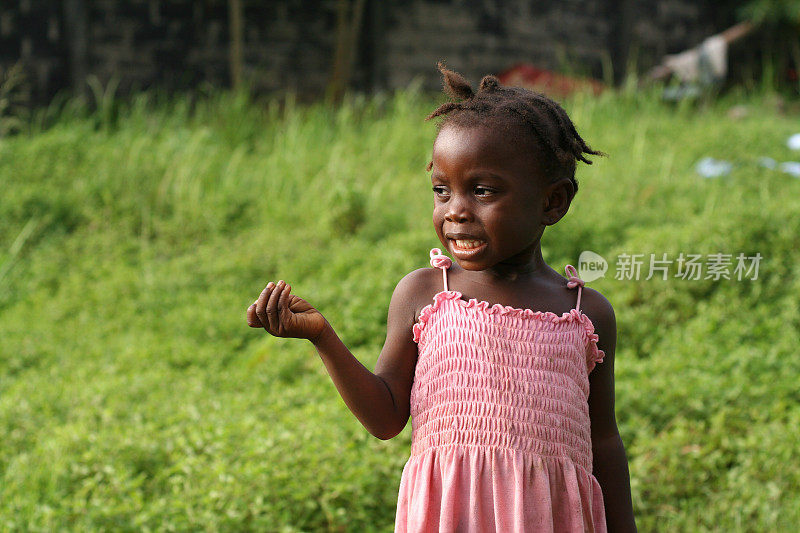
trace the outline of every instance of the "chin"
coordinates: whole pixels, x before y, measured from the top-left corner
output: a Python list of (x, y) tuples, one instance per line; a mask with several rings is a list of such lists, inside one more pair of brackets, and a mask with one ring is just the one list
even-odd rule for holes
[(467, 261), (462, 262), (456, 259), (455, 262), (463, 269), (469, 271), (479, 271), (486, 270), (487, 266), (473, 262)]

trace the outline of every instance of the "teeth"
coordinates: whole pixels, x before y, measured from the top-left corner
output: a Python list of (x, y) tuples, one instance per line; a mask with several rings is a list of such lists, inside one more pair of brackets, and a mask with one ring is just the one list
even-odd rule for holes
[(482, 241), (470, 239), (455, 239), (455, 243), (458, 248), (463, 249), (473, 249), (479, 247), (482, 243)]

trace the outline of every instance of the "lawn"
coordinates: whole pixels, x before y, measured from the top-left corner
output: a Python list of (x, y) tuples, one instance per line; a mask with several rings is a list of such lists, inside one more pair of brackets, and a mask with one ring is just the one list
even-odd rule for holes
[[(271, 338), (246, 326), (245, 311), (269, 280), (283, 279), (325, 314), (358, 358), (372, 370), (384, 338), (386, 310), (394, 286), (408, 271), (427, 265), (429, 249), (438, 244), (430, 222), (431, 191), (426, 168), (436, 127), (423, 120), (441, 98), (413, 91), (349, 100), (338, 108), (218, 93), (195, 98), (139, 94), (126, 103), (108, 101), (94, 114), (69, 101), (37, 113), (30, 130), (0, 141), (0, 530), (229, 531), (392, 531), (400, 476), (410, 448), (411, 425), (389, 442), (373, 438), (348, 411), (309, 342)], [(610, 156), (578, 168), (579, 191), (567, 217), (544, 233), (543, 257), (560, 272), (586, 249), (602, 255), (610, 265), (605, 277), (589, 282), (615, 306), (618, 328), (616, 363), (617, 418), (629, 459), (635, 512), (640, 531), (792, 531), (800, 521), (800, 356), (800, 249), (800, 179), (759, 164), (759, 157), (800, 161), (785, 140), (800, 129), (796, 107), (777, 105), (773, 94), (731, 94), (710, 103), (673, 105), (661, 103), (654, 93), (610, 92), (598, 97), (578, 95), (564, 103), (584, 139)], [(681, 254), (699, 254), (706, 267), (712, 254), (762, 254), (756, 279), (719, 278), (681, 279), (674, 263), (667, 278), (644, 279), (650, 254), (674, 260)], [(645, 254), (641, 279), (616, 279), (614, 266), (623, 254)], [(732, 172), (716, 178), (701, 178), (694, 166), (703, 156), (731, 161)]]

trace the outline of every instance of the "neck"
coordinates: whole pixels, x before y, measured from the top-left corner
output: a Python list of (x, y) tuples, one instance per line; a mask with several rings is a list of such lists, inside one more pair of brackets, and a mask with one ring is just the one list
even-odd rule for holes
[(493, 266), (485, 271), (489, 275), (496, 279), (511, 281), (515, 281), (525, 277), (532, 277), (548, 268), (548, 266), (544, 260), (541, 252), (540, 241), (538, 238), (535, 243), (527, 249), (512, 257)]

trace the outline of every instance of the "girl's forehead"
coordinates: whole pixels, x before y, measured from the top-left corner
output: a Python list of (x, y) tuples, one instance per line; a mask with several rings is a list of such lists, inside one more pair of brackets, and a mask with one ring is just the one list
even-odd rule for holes
[(459, 179), (478, 175), (487, 176), (492, 175), (498, 178), (517, 184), (527, 191), (528, 186), (536, 190), (548, 181), (542, 165), (529, 147), (514, 141), (485, 128), (481, 131), (472, 128), (466, 129), (460, 128), (449, 131), (442, 130), (434, 147), (431, 169), (431, 179)]
[(442, 127), (434, 143), (433, 152), (434, 160), (438, 158), (476, 159), (500, 163), (538, 165), (540, 158), (538, 152), (542, 149), (537, 143), (533, 143), (529, 137), (506, 127), (481, 124), (468, 126), (447, 124)]
[(456, 143), (471, 145), (473, 147), (483, 147), (502, 148), (514, 150), (519, 149), (529, 150), (538, 148), (536, 139), (521, 129), (505, 123), (482, 123), (465, 125), (446, 123), (441, 129), (436, 137), (434, 145), (445, 143), (446, 148), (454, 147)]

